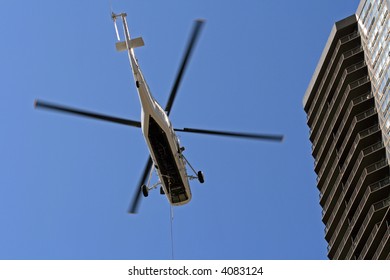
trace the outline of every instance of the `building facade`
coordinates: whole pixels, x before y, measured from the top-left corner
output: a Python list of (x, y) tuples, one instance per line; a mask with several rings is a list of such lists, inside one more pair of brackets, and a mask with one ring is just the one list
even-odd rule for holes
[(335, 23), (303, 100), (304, 109), (307, 114), (307, 123), (310, 129), (310, 138), (314, 160), (314, 169), (317, 175), (317, 186), (320, 192), (320, 201), (325, 229), (325, 238), (328, 243), (328, 259), (390, 259), (390, 179), (389, 158), (390, 144), (388, 140), (390, 125), (389, 109), (390, 105), (389, 87), (390, 79), (389, 62), (390, 54), (388, 34), (390, 29), (390, 23), (387, 0), (362, 0), (356, 14)]
[(389, 93), (390, 77), (389, 65), (390, 59), (390, 37), (389, 0), (366, 0), (361, 2), (356, 14), (358, 21), (359, 31), (361, 35), (363, 47), (366, 55), (366, 59), (370, 75), (372, 86), (372, 90), (376, 103), (376, 108), (378, 108), (378, 112), (380, 124), (383, 129), (383, 133), (388, 159), (390, 154), (389, 134), (390, 132), (390, 117), (389, 113), (390, 101)]

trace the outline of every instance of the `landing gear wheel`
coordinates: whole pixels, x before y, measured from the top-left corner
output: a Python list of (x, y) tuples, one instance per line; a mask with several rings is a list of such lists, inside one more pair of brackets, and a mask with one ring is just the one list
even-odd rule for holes
[(200, 183), (204, 183), (204, 176), (202, 172), (203, 171), (198, 171), (197, 176), (198, 176), (198, 180)]
[(144, 197), (148, 197), (149, 190), (148, 189), (146, 185), (142, 185), (142, 188), (141, 186), (142, 192)]
[(164, 190), (161, 186), (160, 188), (160, 194), (163, 195), (165, 194)]

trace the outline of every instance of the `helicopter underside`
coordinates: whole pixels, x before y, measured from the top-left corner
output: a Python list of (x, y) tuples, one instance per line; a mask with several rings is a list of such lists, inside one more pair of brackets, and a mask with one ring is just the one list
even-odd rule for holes
[(171, 148), (165, 132), (154, 119), (150, 116), (149, 121), (148, 137), (156, 163), (160, 176), (161, 182), (165, 187), (167, 193), (166, 194), (170, 199), (172, 204), (180, 205), (184, 204), (188, 202), (190, 198), (187, 191), (185, 187), (176, 162), (174, 156), (173, 152)]

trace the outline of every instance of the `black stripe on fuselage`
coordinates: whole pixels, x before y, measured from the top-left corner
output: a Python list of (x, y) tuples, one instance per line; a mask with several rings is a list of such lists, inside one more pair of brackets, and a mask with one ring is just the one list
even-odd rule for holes
[(188, 200), (188, 195), (186, 191), (175, 160), (173, 152), (170, 146), (165, 132), (154, 119), (150, 115), (149, 122), (148, 139), (149, 139), (152, 149), (156, 159), (159, 170), (163, 177), (164, 183), (167, 188), (170, 195), (173, 203), (178, 203), (183, 201)]

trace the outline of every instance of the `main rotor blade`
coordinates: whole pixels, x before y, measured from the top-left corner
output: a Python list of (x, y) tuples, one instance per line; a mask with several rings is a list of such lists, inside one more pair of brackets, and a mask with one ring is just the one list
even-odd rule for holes
[(140, 201), (142, 193), (142, 185), (144, 185), (147, 179), (147, 177), (149, 173), (153, 163), (151, 157), (149, 156), (147, 163), (144, 169), (144, 171), (139, 182), (138, 186), (137, 186), (135, 194), (129, 208), (128, 212), (131, 214), (136, 214)]
[(196, 20), (193, 29), (192, 34), (188, 43), (187, 47), (178, 72), (168, 100), (165, 110), (167, 113), (169, 115), (179, 87), (184, 73), (188, 62), (196, 42), (199, 35), (204, 22), (205, 21), (198, 19), (200, 20)]
[(137, 127), (141, 127), (141, 123), (137, 121), (122, 118), (114, 117), (98, 113), (83, 110), (60, 105), (47, 102), (38, 100), (35, 100), (34, 106), (37, 108), (41, 108), (51, 110), (63, 112), (81, 116), (97, 119), (101, 120), (120, 124), (130, 126)]
[(208, 130), (200, 129), (188, 128), (184, 128), (182, 129), (174, 129), (175, 131), (182, 132), (195, 133), (202, 134), (215, 135), (222, 136), (235, 137), (251, 139), (258, 140), (266, 140), (282, 142), (284, 137), (283, 135), (257, 134), (255, 133), (246, 133), (234, 132), (224, 131)]

